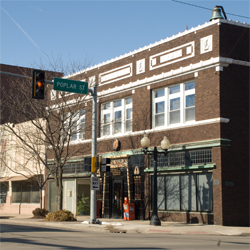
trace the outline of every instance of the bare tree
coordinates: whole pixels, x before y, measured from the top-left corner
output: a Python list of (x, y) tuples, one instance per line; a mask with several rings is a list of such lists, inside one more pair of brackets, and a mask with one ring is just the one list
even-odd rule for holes
[[(62, 209), (62, 200), (63, 188), (62, 184), (63, 168), (72, 156), (82, 155), (89, 152), (89, 144), (83, 144), (80, 146), (74, 145), (73, 141), (78, 135), (79, 139), (85, 139), (85, 133), (91, 128), (85, 127), (85, 113), (86, 109), (91, 108), (91, 105), (86, 105), (91, 98), (87, 95), (71, 95), (68, 93), (59, 93), (52, 90), (52, 86), (45, 85), (45, 94), (46, 96), (44, 100), (36, 100), (31, 98), (31, 81), (21, 80), (17, 78), (9, 78), (7, 83), (1, 84), (1, 90), (2, 94), (1, 103), (1, 108), (4, 115), (4, 121), (2, 125), (6, 131), (15, 137), (19, 148), (26, 152), (27, 156), (22, 164), (19, 163), (19, 169), (25, 169), (28, 173), (28, 162), (35, 161), (37, 165), (35, 172), (38, 173), (44, 169), (47, 177), (42, 180), (36, 180), (39, 184), (39, 188), (42, 188), (48, 176), (53, 177), (56, 183), (58, 198), (58, 210)], [(54, 72), (46, 72), (46, 80), (52, 80), (54, 76), (59, 77), (64, 75)], [(32, 70), (23, 70), (22, 74), (30, 76)], [(53, 159), (53, 164), (48, 164), (47, 158)], [(20, 174), (20, 170), (11, 169), (11, 171), (15, 171)], [(86, 68), (86, 65), (83, 65), (82, 69)], [(85, 80), (88, 80), (86, 73)], [(55, 64), (53, 69), (56, 70)]]

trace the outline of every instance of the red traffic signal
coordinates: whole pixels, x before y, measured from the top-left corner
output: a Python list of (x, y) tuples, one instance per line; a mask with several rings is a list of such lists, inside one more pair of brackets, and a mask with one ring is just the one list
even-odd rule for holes
[(32, 85), (32, 98), (37, 99), (44, 99), (45, 87), (45, 72), (40, 70), (33, 70)]

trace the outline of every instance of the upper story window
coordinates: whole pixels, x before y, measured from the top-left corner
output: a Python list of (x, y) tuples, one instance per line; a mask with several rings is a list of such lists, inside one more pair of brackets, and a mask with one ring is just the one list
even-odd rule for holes
[(195, 121), (195, 81), (192, 82), (184, 83), (156, 90), (153, 91), (153, 127), (168, 126), (174, 124), (185, 123), (191, 121)]
[(67, 119), (64, 123), (64, 133), (65, 135), (70, 134), (71, 136), (71, 141), (85, 140), (85, 111), (84, 109), (71, 114), (69, 111), (66, 115)]
[(85, 111), (84, 109), (82, 110), (77, 112), (72, 115), (72, 135), (71, 139), (72, 141), (81, 140), (85, 139)]
[(128, 98), (121, 99), (109, 102), (102, 104), (101, 109), (101, 136), (113, 135), (114, 134), (124, 133), (132, 131), (132, 97), (128, 97)]

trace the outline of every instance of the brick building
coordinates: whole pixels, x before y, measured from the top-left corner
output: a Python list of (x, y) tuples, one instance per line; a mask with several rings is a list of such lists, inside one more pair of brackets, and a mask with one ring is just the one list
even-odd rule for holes
[[(219, 225), (249, 225), (249, 59), (249, 25), (222, 19), (217, 19), (116, 58), (68, 76), (69, 79), (85, 81), (98, 84), (98, 130), (97, 149), (99, 156), (112, 158), (110, 173), (100, 175), (101, 188), (97, 195), (98, 205), (98, 214), (105, 217), (122, 218), (122, 204), (125, 196), (136, 205), (136, 219), (149, 219), (152, 211), (152, 185), (153, 165), (151, 156), (144, 156), (141, 150), (140, 141), (145, 131), (151, 141), (151, 147), (158, 146), (166, 133), (171, 145), (167, 156), (158, 155), (158, 214), (161, 219), (172, 221), (211, 223)], [(89, 196), (90, 173), (83, 171), (84, 167), (83, 159), (91, 154), (91, 130), (87, 128), (83, 136), (76, 134), (72, 139), (71, 146), (86, 148), (86, 154), (73, 156), (64, 169), (64, 207), (76, 213), (77, 195)], [(92, 117), (91, 109), (92, 105), (91, 98), (84, 99), (86, 110), (82, 111), (78, 126), (90, 128)], [(47, 193), (48, 197), (48, 209), (53, 210), (53, 201), (55, 197), (53, 182), (49, 182)], [(69, 100), (74, 99), (76, 95), (69, 95)]]

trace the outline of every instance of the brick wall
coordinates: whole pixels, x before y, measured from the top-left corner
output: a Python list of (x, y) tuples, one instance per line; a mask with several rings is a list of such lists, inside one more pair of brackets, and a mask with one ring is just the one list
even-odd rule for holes
[[(197, 122), (218, 118), (229, 118), (229, 123), (217, 122), (170, 129), (166, 127), (163, 131), (152, 131), (149, 136), (151, 140), (151, 146), (158, 146), (166, 133), (172, 145), (223, 138), (231, 140), (231, 147), (213, 147), (213, 163), (217, 164), (213, 172), (213, 197), (214, 215), (195, 213), (180, 213), (172, 214), (169, 218), (164, 212), (160, 215), (168, 220), (171, 216), (174, 220), (180, 220), (188, 222), (194, 222), (195, 218), (200, 222), (209, 223), (213, 222), (218, 225), (249, 225), (249, 67), (245, 66), (232, 64), (219, 66), (224, 68), (216, 69), (217, 64), (212, 67), (206, 66), (196, 72), (187, 72), (139, 86), (132, 87), (123, 91), (116, 91), (99, 97), (98, 108), (98, 138), (100, 135), (101, 103), (132, 96), (133, 100), (133, 132), (152, 129), (152, 91), (159, 88), (195, 80), (195, 114)], [(226, 57), (249, 62), (249, 29), (235, 25), (231, 25), (222, 22), (220, 25), (214, 24), (187, 34), (134, 54), (106, 64), (102, 64), (72, 78), (78, 80), (88, 79), (88, 77), (95, 76), (97, 80), (100, 74), (123, 66), (132, 63), (132, 76), (106, 84), (101, 84), (98, 88), (98, 92), (135, 82), (168, 72), (213, 58)], [(195, 47), (194, 56), (187, 59), (171, 63), (162, 67), (149, 70), (150, 56), (181, 46), (194, 40)], [(121, 144), (121, 151), (140, 148), (140, 142), (142, 134), (119, 137)], [(98, 154), (112, 152), (112, 145), (113, 139), (103, 139), (98, 141), (97, 149)], [(150, 218), (149, 180), (147, 172), (145, 178), (145, 218)], [(91, 139), (92, 102), (88, 100), (86, 114), (86, 125), (89, 129), (86, 133), (86, 139)], [(212, 51), (201, 54), (201, 39), (212, 34)], [(145, 73), (136, 74), (136, 62), (145, 58)], [(75, 147), (81, 147), (85, 150), (83, 154), (90, 154), (90, 143), (80, 143)]]

